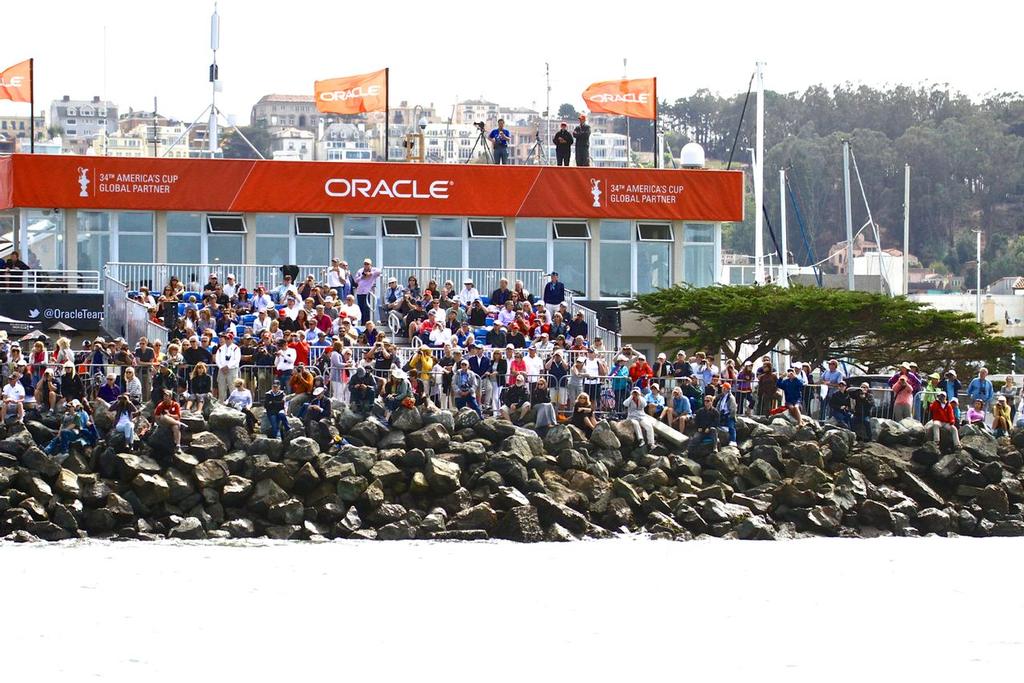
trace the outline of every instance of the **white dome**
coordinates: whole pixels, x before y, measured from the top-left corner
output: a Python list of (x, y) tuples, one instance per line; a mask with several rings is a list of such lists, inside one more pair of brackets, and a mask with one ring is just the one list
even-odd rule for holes
[(695, 142), (690, 142), (683, 146), (681, 152), (681, 165), (685, 168), (704, 168), (705, 164), (705, 153), (701, 145)]

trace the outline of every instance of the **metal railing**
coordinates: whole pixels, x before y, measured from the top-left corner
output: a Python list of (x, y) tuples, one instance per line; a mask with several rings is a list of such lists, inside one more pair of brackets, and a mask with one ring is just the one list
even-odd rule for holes
[(441, 288), (447, 280), (453, 283), (456, 294), (461, 291), (465, 279), (471, 279), (481, 295), (487, 297), (498, 288), (499, 282), (502, 278), (508, 280), (510, 289), (514, 287), (516, 281), (521, 280), (526, 290), (539, 298), (543, 288), (545, 272), (539, 269), (458, 268), (386, 266), (382, 268), (383, 274), (382, 280), (385, 284), (390, 277), (395, 277), (400, 287), (405, 287), (410, 276), (416, 277), (421, 290), (426, 288), (429, 282), (433, 279)]
[(588, 333), (591, 343), (597, 339), (601, 339), (606, 349), (614, 351), (621, 351), (621, 334), (612, 330), (607, 329), (600, 325), (596, 311), (578, 303), (575, 296), (571, 290), (566, 290), (566, 302), (568, 306), (570, 317), (574, 317), (577, 312), (581, 312), (588, 327)]
[[(123, 283), (132, 291), (144, 286), (148, 287), (154, 296), (159, 296), (162, 288), (168, 284), (172, 276), (177, 277), (187, 291), (201, 292), (211, 274), (216, 274), (220, 283), (226, 283), (228, 274), (234, 275), (236, 284), (252, 293), (256, 286), (264, 286), (269, 292), (284, 282), (280, 266), (268, 265), (212, 263), (201, 264), (109, 262), (106, 267), (108, 274)], [(298, 265), (299, 273), (294, 281), (297, 287), (309, 274), (318, 282), (323, 281), (326, 265)]]
[(103, 291), (101, 285), (101, 275), (99, 271), (91, 270), (31, 270), (0, 271), (0, 290), (7, 291), (30, 292), (52, 292), (99, 293)]

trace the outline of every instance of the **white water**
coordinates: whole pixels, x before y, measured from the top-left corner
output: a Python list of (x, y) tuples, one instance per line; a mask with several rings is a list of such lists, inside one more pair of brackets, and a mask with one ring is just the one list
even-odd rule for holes
[(83, 543), (0, 547), (4, 626), (0, 633), (2, 680), (73, 681), (403, 681), (644, 681), (648, 680), (875, 681), (1018, 680), (1024, 647), (1024, 599), (1021, 588), (1024, 539), (820, 539), (778, 542), (664, 542), (636, 539), (560, 544), (373, 542), (214, 544)]

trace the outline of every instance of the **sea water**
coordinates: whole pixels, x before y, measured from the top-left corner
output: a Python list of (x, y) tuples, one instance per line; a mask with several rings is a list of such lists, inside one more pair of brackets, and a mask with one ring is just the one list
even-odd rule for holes
[(676, 542), (623, 538), (609, 541), (524, 545), (502, 542), (292, 542), (200, 543), (86, 542), (0, 546), (0, 582), (3, 587), (2, 680), (69, 681), (517, 681), (871, 681), (1020, 680), (1024, 652), (1023, 539), (815, 539), (773, 542), (708, 541)]

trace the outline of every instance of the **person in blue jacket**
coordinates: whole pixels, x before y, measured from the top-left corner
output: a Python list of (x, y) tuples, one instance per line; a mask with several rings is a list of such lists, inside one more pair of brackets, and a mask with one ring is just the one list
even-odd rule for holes
[(985, 412), (990, 412), (991, 408), (991, 404), (995, 395), (993, 383), (988, 378), (988, 369), (985, 367), (980, 368), (978, 376), (972, 380), (968, 386), (967, 392), (972, 402), (982, 400)]
[(783, 392), (784, 402), (791, 416), (799, 423), (802, 418), (800, 407), (802, 402), (804, 383), (796, 374), (794, 369), (790, 367), (785, 378), (778, 382), (778, 388)]
[(557, 272), (549, 273), (550, 281), (544, 285), (542, 300), (547, 311), (549, 320), (554, 320), (554, 315), (565, 300), (565, 287), (563, 283), (559, 281), (559, 276)]

